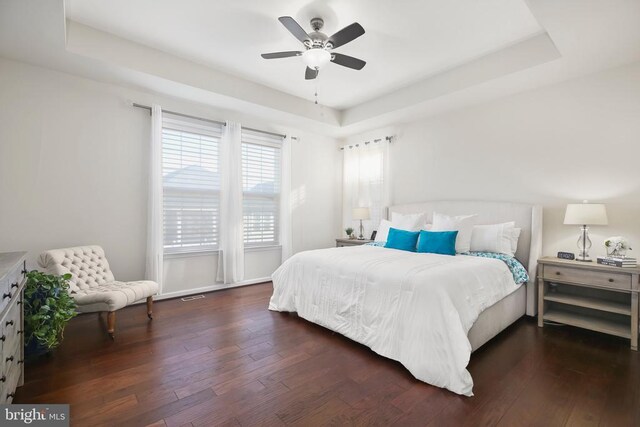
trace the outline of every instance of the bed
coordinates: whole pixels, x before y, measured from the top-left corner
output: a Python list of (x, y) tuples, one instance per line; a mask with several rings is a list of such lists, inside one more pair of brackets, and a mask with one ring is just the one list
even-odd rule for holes
[(273, 274), (274, 292), (268, 309), (276, 311), (297, 312), (299, 316), (344, 335), (369, 347), (380, 355), (399, 361), (419, 380), (468, 396), (472, 395), (473, 381), (466, 368), (472, 353), (523, 315), (536, 315), (535, 280), (536, 263), (541, 251), (542, 212), (539, 206), (517, 203), (466, 201), (433, 201), (421, 203), (391, 206), (388, 213), (427, 213), (427, 223), (433, 211), (451, 215), (478, 214), (477, 224), (491, 224), (514, 221), (521, 232), (515, 257), (529, 271), (530, 281), (518, 287), (504, 261), (467, 256), (448, 256), (413, 253), (369, 246), (324, 249), (299, 253), (288, 260)]

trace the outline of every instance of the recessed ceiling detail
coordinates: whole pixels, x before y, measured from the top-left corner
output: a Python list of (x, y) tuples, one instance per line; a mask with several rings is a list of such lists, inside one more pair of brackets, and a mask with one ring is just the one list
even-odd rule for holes
[(289, 15), (304, 25), (317, 16), (324, 18), (325, 28), (339, 29), (357, 21), (368, 33), (345, 46), (340, 53), (366, 59), (368, 65), (357, 74), (343, 67), (326, 67), (318, 84), (324, 105), (338, 109), (346, 109), (378, 97), (538, 34), (542, 29), (523, 0), (485, 0), (481, 2), (462, 0), (415, 0), (400, 3), (382, 0), (324, 1), (247, 0), (240, 2), (155, 0), (151, 2), (124, 0), (66, 0), (66, 18), (97, 29), (242, 78), (308, 100), (312, 100), (316, 82), (300, 80), (300, 70), (283, 60), (267, 64), (259, 55), (264, 52), (299, 50), (300, 42), (283, 29), (276, 17)]
[[(486, 0), (478, 3), (465, 0), (409, 0), (401, 3), (382, 0), (304, 0), (247, 0), (240, 2), (214, 2), (207, 0), (133, 0), (48, 0), (3, 0), (0, 4), (0, 57), (134, 89), (143, 100), (158, 94), (189, 101), (195, 110), (209, 107), (263, 123), (338, 137), (347, 136), (392, 124), (406, 122), (571, 79), (640, 60), (640, 2), (624, 0), (587, 0), (562, 0)], [(259, 54), (280, 50), (300, 50), (300, 42), (290, 35), (275, 18), (290, 15), (298, 22), (306, 23), (315, 17), (323, 17), (325, 29), (339, 29), (357, 21), (366, 29), (366, 37), (358, 37), (340, 50), (367, 59), (366, 67), (356, 73), (344, 67), (326, 67), (320, 79), (303, 80), (298, 69), (283, 61), (264, 61)], [(312, 103), (316, 87), (320, 94), (320, 106)]]

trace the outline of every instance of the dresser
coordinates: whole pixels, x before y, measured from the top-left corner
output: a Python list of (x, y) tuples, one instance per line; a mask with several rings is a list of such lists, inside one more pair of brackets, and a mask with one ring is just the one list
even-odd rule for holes
[(640, 290), (640, 268), (621, 268), (602, 265), (592, 262), (571, 261), (548, 257), (538, 260), (538, 326), (543, 327), (545, 322), (550, 322), (570, 325), (629, 339), (631, 350), (638, 350), (639, 302), (638, 297)]
[(17, 387), (23, 385), (24, 375), (24, 337), (23, 314), (23, 292), (26, 280), (25, 252), (11, 252), (9, 253), (0, 253), (0, 294), (3, 298), (0, 302), (0, 404), (11, 403)]

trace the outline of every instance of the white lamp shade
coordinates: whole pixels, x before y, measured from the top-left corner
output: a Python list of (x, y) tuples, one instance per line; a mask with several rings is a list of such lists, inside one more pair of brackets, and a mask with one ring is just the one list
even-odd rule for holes
[(330, 62), (331, 58), (331, 54), (327, 51), (321, 48), (313, 48), (305, 51), (302, 55), (303, 62), (311, 69), (318, 69)]
[(359, 207), (357, 208), (353, 208), (352, 215), (353, 219), (358, 220), (366, 220), (370, 219), (370, 211), (368, 207)]
[(607, 225), (608, 223), (606, 209), (604, 204), (583, 203), (581, 204), (567, 204), (566, 211), (564, 220), (564, 224), (569, 225)]

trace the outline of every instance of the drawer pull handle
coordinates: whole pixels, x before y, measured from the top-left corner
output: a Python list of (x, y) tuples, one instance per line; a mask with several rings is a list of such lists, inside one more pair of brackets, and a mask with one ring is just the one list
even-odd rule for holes
[(14, 320), (9, 321), (5, 322), (6, 327), (7, 326), (14, 325)]
[(557, 275), (561, 275), (561, 272), (557, 271), (554, 273)]
[(18, 359), (17, 364), (21, 364), (25, 361), (22, 360), (19, 360)]
[(6, 380), (6, 376), (3, 375), (0, 379), (0, 382), (5, 382)]
[(17, 282), (12, 284), (11, 283), (11, 288), (18, 288), (18, 286), (19, 286)]
[(7, 398), (11, 398), (15, 397), (15, 393), (9, 393), (8, 395), (7, 393)]
[(6, 336), (4, 335), (3, 335), (0, 337), (0, 341), (4, 342), (6, 340)]
[(25, 331), (21, 330), (18, 330), (17, 333), (18, 335), (23, 333)]
[(11, 296), (11, 293), (4, 293), (3, 295), (3, 299), (10, 298), (11, 298), (12, 294)]
[(613, 281), (614, 283), (614, 279), (613, 278), (609, 278), (608, 281), (612, 283)]
[(8, 362), (8, 361), (12, 361), (14, 360), (14, 356), (9, 356), (11, 357), (7, 357), (5, 361)]

